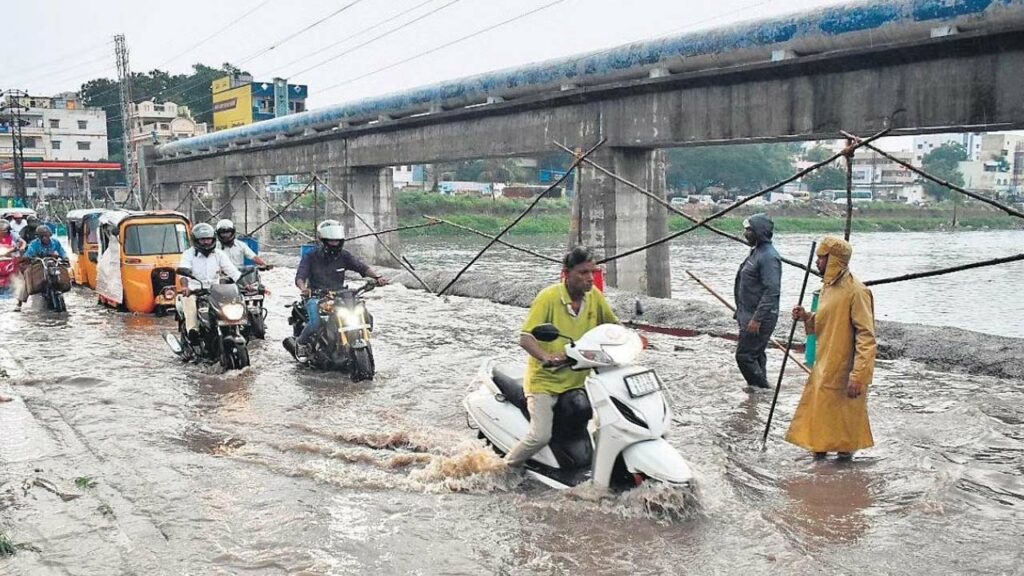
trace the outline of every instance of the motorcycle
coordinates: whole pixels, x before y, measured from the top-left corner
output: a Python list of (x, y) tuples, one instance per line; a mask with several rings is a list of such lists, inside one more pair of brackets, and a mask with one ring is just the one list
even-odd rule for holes
[[(584, 388), (562, 394), (555, 404), (552, 440), (525, 465), (528, 473), (551, 487), (565, 489), (589, 481), (601, 488), (630, 489), (650, 480), (672, 485), (689, 486), (695, 481), (690, 465), (665, 439), (672, 421), (672, 413), (663, 393), (661, 380), (654, 370), (634, 363), (644, 347), (640, 336), (630, 329), (614, 324), (604, 324), (591, 329), (577, 342), (560, 334), (555, 326), (544, 323), (530, 332), (540, 342), (552, 342), (561, 337), (570, 340), (565, 349), (566, 363), (549, 369), (593, 370)], [(476, 389), (463, 400), (472, 428), (500, 454), (506, 454), (527, 435), (530, 426), (522, 374), (500, 368), (494, 359), (484, 361), (473, 381)]]
[[(190, 335), (185, 324), (184, 299), (179, 294), (175, 305), (178, 334), (164, 333), (164, 340), (173, 351), (187, 361), (197, 362), (205, 359), (212, 362), (218, 361), (225, 370), (240, 369), (250, 365), (245, 334), (248, 329), (248, 312), (237, 284), (228, 279), (220, 283), (206, 284), (180, 269), (178, 274), (200, 282), (201, 288), (190, 291), (196, 298), (198, 321), (194, 335)], [(241, 280), (254, 271), (243, 272)]]
[(0, 246), (0, 294), (10, 289), (14, 277), (17, 273), (18, 251), (16, 247), (12, 246)]
[[(350, 371), (352, 380), (357, 382), (366, 379), (372, 379), (376, 373), (370, 337), (373, 327), (373, 317), (367, 310), (362, 296), (377, 287), (376, 280), (370, 280), (355, 290), (346, 287), (336, 291), (318, 291), (319, 303), (320, 326), (310, 342), (308, 356), (298, 356), (293, 339), (285, 339), (285, 347), (299, 362), (323, 370)], [(289, 322), (293, 327), (293, 335), (297, 338), (308, 321), (305, 299), (288, 305), (291, 309)]]
[(251, 266), (241, 268), (245, 279), (240, 279), (239, 286), (248, 317), (248, 322), (243, 334), (247, 340), (256, 339), (265, 340), (266, 330), (266, 318), (269, 312), (264, 306), (264, 301), (269, 292), (261, 281), (259, 274), (259, 268)]

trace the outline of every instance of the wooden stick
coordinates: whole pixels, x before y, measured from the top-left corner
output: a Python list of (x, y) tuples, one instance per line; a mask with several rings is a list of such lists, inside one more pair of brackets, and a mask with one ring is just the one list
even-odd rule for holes
[[(846, 209), (844, 233), (844, 240), (849, 242), (852, 228), (852, 220), (853, 204), (852, 200), (853, 182), (853, 152), (845, 156), (846, 174)], [(854, 141), (848, 138), (847, 144), (848, 146)], [(874, 173), (870, 176), (874, 179)]]
[(567, 178), (571, 171), (581, 164), (586, 157), (598, 149), (607, 140), (602, 138), (599, 142), (581, 155), (576, 158), (565, 173), (556, 181), (534, 199), (529, 206), (510, 223), (496, 236), (469, 262), (463, 267), (443, 289), (438, 292), (438, 295), (442, 295), (455, 284), (465, 271), (469, 269), (472, 265), (506, 233), (528, 215), (546, 194), (558, 186)]
[[(687, 269), (686, 274), (692, 279), (708, 291), (708, 292), (732, 311), (735, 312), (736, 310), (735, 306), (724, 298), (711, 287)], [(811, 370), (793, 354), (789, 350), (790, 357), (805, 373), (810, 374)], [(781, 351), (787, 352), (786, 347), (773, 337), (769, 340), (775, 347)]]
[(435, 226), (442, 223), (435, 221), (422, 224), (402, 226), (394, 228), (347, 237), (346, 240), (354, 240), (372, 236), (378, 236), (390, 233)]
[[(798, 172), (792, 176), (741, 200), (703, 219), (692, 226), (683, 230), (622, 253), (607, 257), (597, 263), (602, 264), (622, 258), (640, 252), (645, 251), (653, 247), (672, 240), (699, 228), (711, 221), (721, 217), (746, 203), (784, 186), (823, 166), (828, 164), (862, 146), (866, 145), (870, 142), (887, 134), (890, 130), (888, 128), (866, 139), (858, 141), (823, 161), (815, 164)], [(810, 266), (804, 271), (809, 273)]]
[[(765, 449), (767, 439), (782, 383), (787, 361), (790, 353), (798, 321), (794, 319), (791, 328), (786, 347), (786, 353), (784, 356), (766, 425), (762, 440), (762, 450)], [(809, 274), (805, 273), (798, 302), (798, 306), (802, 306), (808, 280)], [(812, 242), (811, 248), (807, 264), (809, 269), (814, 259), (817, 245), (817, 242)]]
[(978, 268), (1019, 261), (1024, 260), (1024, 253), (1016, 255), (942, 269), (924, 272), (907, 274), (901, 276), (875, 280), (865, 282), (865, 286), (874, 286), (937, 276)]

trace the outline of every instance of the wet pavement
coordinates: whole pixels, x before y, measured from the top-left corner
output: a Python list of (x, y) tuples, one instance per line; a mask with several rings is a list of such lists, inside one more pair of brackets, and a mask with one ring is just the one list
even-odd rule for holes
[[(445, 299), (394, 285), (367, 295), (377, 326), (374, 343), (379, 373), (373, 382), (352, 383), (343, 376), (298, 368), (278, 342), (290, 332), (285, 305), (295, 293), (288, 267), (264, 275), (271, 288), (268, 341), (251, 344), (252, 367), (236, 374), (177, 361), (159, 335), (174, 328), (172, 320), (122, 314), (96, 306), (93, 293), (75, 288), (68, 296), (69, 314), (57, 316), (38, 307), (15, 315), (11, 300), (0, 301), (0, 393), (18, 398), (0, 407), (0, 530), (22, 549), (0, 562), (1, 574), (570, 574), (764, 573), (1011, 574), (1021, 571), (1020, 533), (1024, 533), (1024, 393), (1018, 381), (929, 371), (910, 361), (880, 361), (868, 402), (877, 445), (851, 463), (817, 462), (781, 440), (804, 382), (796, 370), (785, 381), (767, 451), (760, 451), (760, 437), (772, 397), (743, 390), (729, 342), (713, 337), (680, 338), (656, 334), (642, 361), (658, 369), (673, 401), (676, 426), (669, 440), (696, 468), (700, 482), (696, 495), (648, 486), (627, 494), (605, 496), (586, 489), (558, 493), (514, 474), (493, 471), (497, 462), (466, 425), (461, 402), (477, 365), (489, 355), (522, 360), (514, 342), (526, 310), (458, 296)], [(782, 355), (769, 351), (769, 370), (776, 372)], [(90, 477), (95, 487), (75, 486), (78, 477)]]

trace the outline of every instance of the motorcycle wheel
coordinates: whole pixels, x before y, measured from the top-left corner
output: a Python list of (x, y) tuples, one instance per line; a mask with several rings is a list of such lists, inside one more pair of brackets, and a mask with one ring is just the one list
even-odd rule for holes
[(352, 357), (353, 362), (352, 369), (352, 379), (356, 382), (366, 379), (373, 379), (375, 370), (372, 352), (369, 347), (353, 350)]
[(261, 340), (265, 339), (266, 331), (265, 321), (262, 314), (249, 315), (250, 316), (250, 332), (251, 338), (259, 339)]
[(244, 368), (250, 365), (250, 360), (248, 351), (245, 346), (233, 346), (232, 352), (234, 367), (239, 369)]
[(230, 346), (226, 347), (222, 347), (219, 360), (222, 367), (226, 371), (235, 368), (234, 364), (235, 358), (233, 351), (234, 346)]

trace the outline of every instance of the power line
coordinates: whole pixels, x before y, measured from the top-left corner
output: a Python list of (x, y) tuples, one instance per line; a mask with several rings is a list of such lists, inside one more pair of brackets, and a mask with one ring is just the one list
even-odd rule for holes
[(385, 66), (327, 87), (314, 93), (319, 94), (379, 73), (418, 59), (430, 54), (493, 30), (500, 27), (522, 19), (566, 1), (567, 0), (555, 0), (539, 7), (502, 21), (436, 47), (391, 64)]
[(34, 73), (51, 66), (57, 64), (67, 63), (69, 61), (74, 61), (101, 48), (105, 49), (113, 42), (109, 40), (83, 49), (76, 50), (40, 64), (29, 66), (11, 71), (6, 73), (15, 77), (24, 72), (32, 72)]
[[(297, 31), (292, 33), (281, 39), (276, 41), (271, 45), (248, 56), (235, 64), (236, 66), (240, 66), (266, 53), (295, 38), (300, 34), (320, 25), (364, 0), (354, 0), (347, 4)], [(173, 88), (176, 91), (184, 92), (186, 90), (203, 82), (207, 82), (211, 79), (202, 79), (198, 78), (179, 86), (169, 86), (155, 93), (150, 97), (155, 97), (165, 93)], [(95, 98), (103, 94), (112, 92), (114, 90), (109, 90), (93, 96)], [(189, 103), (198, 101), (198, 99), (189, 101)]]
[(309, 71), (320, 67), (352, 52), (403, 29), (451, 6), (462, 0), (450, 0), (449, 2), (414, 19), (402, 25), (381, 34), (349, 49), (309, 67), (289, 75), (289, 77), (297, 76)]
[(42, 74), (33, 75), (20, 81), (19, 83), (25, 85), (42, 78), (50, 79), (55, 76), (61, 77), (66, 75), (67, 72), (75, 72), (83, 66), (95, 63), (109, 58), (109, 54), (103, 54), (103, 55), (66, 67)]
[(272, 0), (264, 0), (236, 19), (223, 26), (208, 36), (193, 44), (187, 48), (154, 66), (155, 70), (161, 67), (188, 53), (216, 37), (222, 34), (222, 33), (238, 24), (243, 20), (270, 2)]

